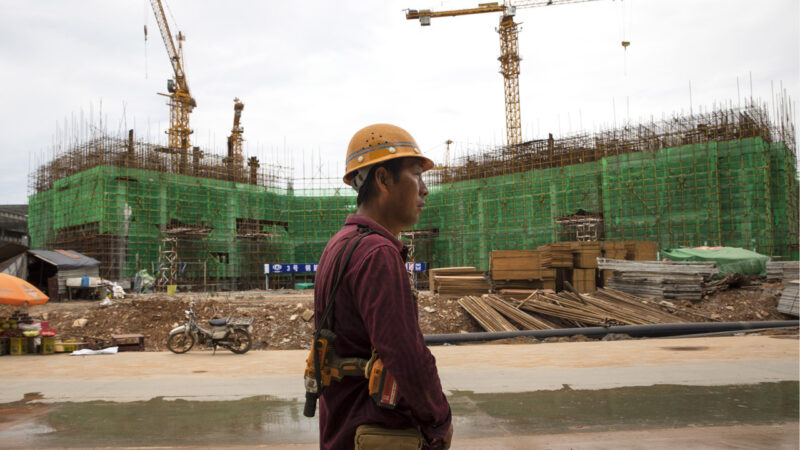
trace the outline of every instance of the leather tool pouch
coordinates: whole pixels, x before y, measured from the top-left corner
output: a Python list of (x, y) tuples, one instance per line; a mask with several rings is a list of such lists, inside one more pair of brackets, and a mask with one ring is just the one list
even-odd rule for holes
[(357, 428), (355, 436), (355, 449), (360, 450), (418, 450), (423, 448), (424, 438), (418, 430), (413, 428), (401, 429), (389, 429), (374, 425), (362, 425)]

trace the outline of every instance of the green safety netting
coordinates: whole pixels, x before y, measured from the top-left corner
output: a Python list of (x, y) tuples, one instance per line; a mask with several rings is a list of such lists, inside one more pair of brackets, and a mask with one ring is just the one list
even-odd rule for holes
[[(581, 210), (603, 216), (603, 239), (611, 241), (656, 241), (661, 249), (703, 245), (740, 247), (787, 259), (798, 259), (798, 184), (794, 152), (783, 143), (769, 143), (759, 137), (731, 141), (704, 143), (612, 156), (591, 162), (431, 186), (413, 243), (415, 260), (428, 262), (430, 267), (473, 266), (487, 270), (490, 251), (501, 249), (530, 249), (556, 241), (573, 239), (554, 220)], [(328, 239), (341, 227), (347, 215), (355, 212), (355, 195), (351, 190), (297, 191), (145, 170), (101, 166), (55, 181), (53, 188), (29, 197), (29, 230), (33, 249), (67, 246), (81, 233), (112, 240), (126, 249), (117, 259), (100, 261), (119, 268), (121, 276), (132, 276), (140, 269), (153, 270), (152, 262), (158, 260), (161, 231), (167, 226), (190, 225), (208, 230), (205, 236), (182, 240), (181, 259), (208, 261), (203, 265), (187, 265), (185, 274), (195, 277), (261, 277), (264, 262), (317, 262)], [(241, 228), (249, 226), (259, 237), (242, 237)]]

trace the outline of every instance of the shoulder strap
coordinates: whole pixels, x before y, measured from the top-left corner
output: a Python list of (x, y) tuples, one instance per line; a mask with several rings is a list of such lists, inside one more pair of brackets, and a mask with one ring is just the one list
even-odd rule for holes
[[(362, 239), (372, 234), (379, 234), (378, 232), (364, 227), (359, 227), (358, 231), (348, 238), (338, 256), (334, 268), (334, 272), (335, 276), (330, 289), (326, 297), (327, 301), (325, 308), (319, 322), (317, 333), (323, 328), (333, 330), (335, 321), (333, 316), (334, 302), (335, 296), (338, 291), (352, 255), (360, 243)], [(326, 321), (330, 322), (326, 328)]]
[[(333, 331), (334, 323), (333, 317), (334, 301), (337, 292), (352, 255), (355, 249), (359, 244), (362, 239), (369, 235), (379, 233), (365, 227), (359, 226), (358, 231), (349, 237), (345, 242), (342, 249), (337, 257), (334, 267), (334, 279), (327, 295), (327, 302), (318, 326), (313, 335), (312, 348), (313, 349), (320, 336), (321, 330), (326, 328), (326, 322), (330, 318), (330, 323), (327, 329)], [(322, 380), (320, 355), (318, 351), (313, 350), (314, 374), (320, 394), (323, 388)]]

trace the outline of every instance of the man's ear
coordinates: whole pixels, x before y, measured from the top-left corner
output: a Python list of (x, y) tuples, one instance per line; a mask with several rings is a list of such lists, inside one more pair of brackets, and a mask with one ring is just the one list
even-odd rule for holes
[(385, 167), (379, 167), (374, 171), (375, 181), (375, 187), (381, 192), (388, 193), (389, 189), (388, 184), (391, 176)]

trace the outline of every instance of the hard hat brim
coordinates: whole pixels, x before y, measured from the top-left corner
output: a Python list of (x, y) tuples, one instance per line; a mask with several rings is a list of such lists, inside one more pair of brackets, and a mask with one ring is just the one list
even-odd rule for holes
[(422, 160), (423, 166), (423, 172), (430, 170), (434, 167), (434, 162), (430, 159), (419, 154), (403, 154), (399, 155), (395, 154), (390, 154), (379, 157), (375, 159), (371, 159), (360, 166), (353, 169), (346, 174), (343, 178), (344, 183), (351, 186), (352, 180), (355, 175), (355, 172), (361, 167), (377, 164), (393, 159), (402, 158), (416, 158)]

